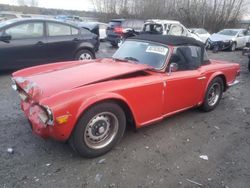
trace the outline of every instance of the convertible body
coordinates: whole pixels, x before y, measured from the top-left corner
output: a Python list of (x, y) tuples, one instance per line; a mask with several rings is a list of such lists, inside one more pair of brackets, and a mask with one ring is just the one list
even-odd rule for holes
[[(234, 63), (211, 60), (209, 62), (191, 70), (171, 72), (167, 71), (171, 55), (174, 53), (175, 46), (172, 44), (167, 46), (169, 50), (164, 64), (165, 68), (158, 70), (153, 69), (150, 65), (136, 63), (132, 61), (124, 61), (114, 58), (109, 58), (85, 61), (75, 61), (43, 65), (18, 71), (14, 73), (12, 78), (14, 82), (13, 88), (17, 90), (21, 98), (21, 105), (22, 109), (29, 120), (34, 133), (46, 138), (47, 137), (62, 141), (66, 141), (70, 138), (75, 127), (79, 120), (92, 106), (106, 102), (113, 102), (119, 105), (123, 110), (126, 116), (127, 121), (132, 123), (138, 128), (151, 124), (171, 115), (190, 108), (202, 105), (211, 81), (219, 76), (223, 82), (223, 93), (229, 87), (238, 82), (236, 78), (239, 74), (239, 65)], [(131, 41), (141, 41), (141, 39), (131, 39)]]

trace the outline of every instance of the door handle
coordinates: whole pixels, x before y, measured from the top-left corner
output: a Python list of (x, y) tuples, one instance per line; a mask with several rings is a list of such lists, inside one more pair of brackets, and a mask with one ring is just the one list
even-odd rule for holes
[(207, 78), (205, 77), (204, 75), (203, 77), (199, 77), (198, 80), (203, 80)]

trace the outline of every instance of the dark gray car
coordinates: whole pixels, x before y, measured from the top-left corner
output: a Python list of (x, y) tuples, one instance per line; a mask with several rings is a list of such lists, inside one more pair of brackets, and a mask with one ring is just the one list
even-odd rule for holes
[(128, 30), (133, 30), (136, 32), (141, 32), (143, 28), (144, 22), (144, 20), (132, 19), (114, 19), (110, 21), (106, 30), (107, 37), (107, 41), (109, 41), (110, 42), (112, 46), (118, 46), (118, 44), (122, 38), (124, 34), (124, 31)]
[(6, 70), (15, 69), (54, 62), (84, 59), (91, 59), (95, 58), (95, 51), (97, 51), (99, 47), (99, 41), (98, 36), (85, 29), (77, 27), (73, 25), (53, 20), (43, 19), (14, 19), (0, 23), (0, 70)]

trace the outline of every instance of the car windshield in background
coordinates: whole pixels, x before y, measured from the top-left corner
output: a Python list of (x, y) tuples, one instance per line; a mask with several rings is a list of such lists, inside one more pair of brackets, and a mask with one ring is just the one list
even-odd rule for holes
[(17, 21), (14, 19), (10, 20), (8, 20), (6, 21), (0, 22), (0, 28), (6, 26), (15, 22)]
[(219, 32), (218, 33), (218, 34), (231, 36), (235, 36), (238, 32), (239, 31), (224, 29), (226, 30), (223, 30)]
[(123, 44), (116, 52), (113, 56), (114, 59), (126, 60), (130, 60), (140, 64), (145, 64), (150, 66), (158, 70), (162, 68), (164, 66), (167, 55), (168, 55), (169, 49), (165, 46), (155, 43), (149, 42), (135, 41), (131, 41), (127, 40)]
[(161, 24), (147, 24), (145, 25), (143, 30), (145, 31), (143, 32), (148, 32), (156, 34), (162, 34), (163, 32), (163, 28)]
[(121, 25), (121, 21), (111, 21), (111, 23), (110, 21), (108, 25), (111, 27), (120, 26)]

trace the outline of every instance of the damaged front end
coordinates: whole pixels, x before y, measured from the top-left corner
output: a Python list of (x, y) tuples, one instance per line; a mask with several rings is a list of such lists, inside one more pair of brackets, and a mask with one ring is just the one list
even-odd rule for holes
[(47, 127), (47, 125), (54, 125), (54, 120), (52, 111), (49, 107), (42, 104), (38, 102), (39, 97), (42, 95), (42, 91), (40, 89), (37, 85), (37, 84), (22, 77), (15, 77), (17, 78), (12, 78), (12, 88), (16, 91), (17, 91), (21, 99), (21, 106), (26, 115), (31, 122), (32, 123), (37, 124), (43, 127)]

